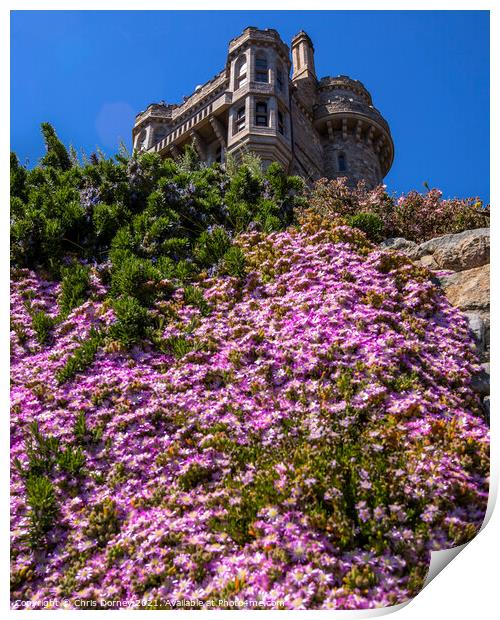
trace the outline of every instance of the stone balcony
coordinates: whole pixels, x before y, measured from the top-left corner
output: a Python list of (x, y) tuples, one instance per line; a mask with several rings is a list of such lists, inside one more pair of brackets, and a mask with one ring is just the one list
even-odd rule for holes
[(202, 127), (210, 123), (210, 117), (219, 115), (227, 110), (230, 106), (232, 102), (232, 93), (226, 92), (200, 109), (197, 113), (186, 119), (185, 122), (173, 129), (173, 131), (162, 140), (153, 146), (150, 150), (152, 152), (161, 152), (174, 145), (177, 145), (185, 141), (191, 131), (197, 131)]

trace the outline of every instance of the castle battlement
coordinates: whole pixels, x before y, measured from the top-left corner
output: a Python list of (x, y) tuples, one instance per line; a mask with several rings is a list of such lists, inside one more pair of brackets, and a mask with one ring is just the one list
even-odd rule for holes
[(388, 123), (373, 105), (371, 95), (360, 81), (344, 76), (316, 78), (314, 64), (314, 47), (310, 38), (303, 30), (295, 36), (289, 49), (275, 29), (262, 30), (251, 26), (230, 41), (224, 69), (210, 80), (200, 86), (180, 104), (153, 103), (137, 115), (133, 131), (133, 149), (156, 152), (165, 157), (176, 157), (187, 144), (192, 144), (206, 163), (223, 162), (229, 152), (238, 159), (244, 151), (259, 154), (265, 165), (277, 160), (290, 173), (299, 174), (307, 179), (347, 177), (351, 185), (362, 179), (370, 186), (378, 185), (390, 169), (394, 155), (394, 147)]

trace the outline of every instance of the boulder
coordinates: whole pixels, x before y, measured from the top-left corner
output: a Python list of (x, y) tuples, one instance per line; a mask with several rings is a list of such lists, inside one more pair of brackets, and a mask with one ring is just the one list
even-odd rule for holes
[(415, 251), (418, 246), (415, 242), (407, 240), (403, 238), (388, 238), (380, 244), (381, 248), (389, 250), (396, 250), (405, 253), (409, 254)]
[(425, 255), (420, 259), (420, 263), (425, 267), (426, 267), (431, 270), (435, 270), (439, 267), (434, 258), (432, 255)]
[(487, 264), (482, 266), (439, 277), (439, 280), (450, 303), (465, 312), (489, 313), (490, 291), (490, 266)]
[(482, 404), (485, 415), (485, 417), (488, 423), (490, 420), (490, 396), (486, 396), (483, 400)]
[(426, 263), (431, 263), (431, 258), (438, 269), (458, 271), (464, 271), (483, 266), (489, 263), (490, 245), (490, 228), (480, 228), (459, 233), (446, 235), (432, 239), (421, 244), (414, 248), (408, 247), (406, 251), (411, 258)]
[(476, 313), (464, 313), (468, 321), (469, 327), (477, 347), (480, 352), (484, 351), (486, 344), (486, 327), (485, 322), (480, 314)]
[(488, 396), (490, 392), (490, 367), (489, 363), (482, 364), (479, 372), (472, 378), (471, 385), (472, 390), (482, 397)]

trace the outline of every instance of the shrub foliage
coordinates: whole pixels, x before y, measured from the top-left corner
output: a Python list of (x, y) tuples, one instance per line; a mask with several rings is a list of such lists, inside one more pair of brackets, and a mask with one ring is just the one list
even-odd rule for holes
[(489, 226), (489, 207), (476, 198), (462, 199), (443, 199), (439, 189), (429, 189), (426, 194), (412, 191), (397, 198), (388, 194), (384, 185), (369, 191), (362, 182), (355, 189), (349, 188), (344, 179), (336, 180), (321, 179), (315, 185), (310, 194), (310, 204), (320, 214), (329, 218), (341, 218), (351, 225), (360, 228), (375, 242), (390, 237), (402, 237), (415, 242), (421, 242), (440, 235), (461, 232), (465, 230)]

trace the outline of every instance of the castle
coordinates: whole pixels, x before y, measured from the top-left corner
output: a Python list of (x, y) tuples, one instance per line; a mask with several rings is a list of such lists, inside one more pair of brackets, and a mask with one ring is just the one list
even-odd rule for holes
[(226, 65), (222, 71), (186, 98), (182, 104), (150, 104), (146, 110), (137, 115), (133, 132), (133, 149), (159, 153), (163, 157), (176, 157), (187, 143), (191, 142), (204, 162), (223, 162), (228, 153), (236, 158), (244, 152), (254, 152), (260, 156), (264, 165), (276, 160), (291, 174), (298, 174), (307, 179), (347, 177), (350, 186), (363, 179), (370, 188), (379, 185), (389, 170), (393, 162), (394, 146), (388, 124), (372, 103), (371, 96), (362, 83), (345, 76), (316, 78), (314, 62), (314, 48), (310, 38), (303, 30), (292, 39), (291, 52), (276, 30), (247, 27), (242, 34), (230, 41)]

